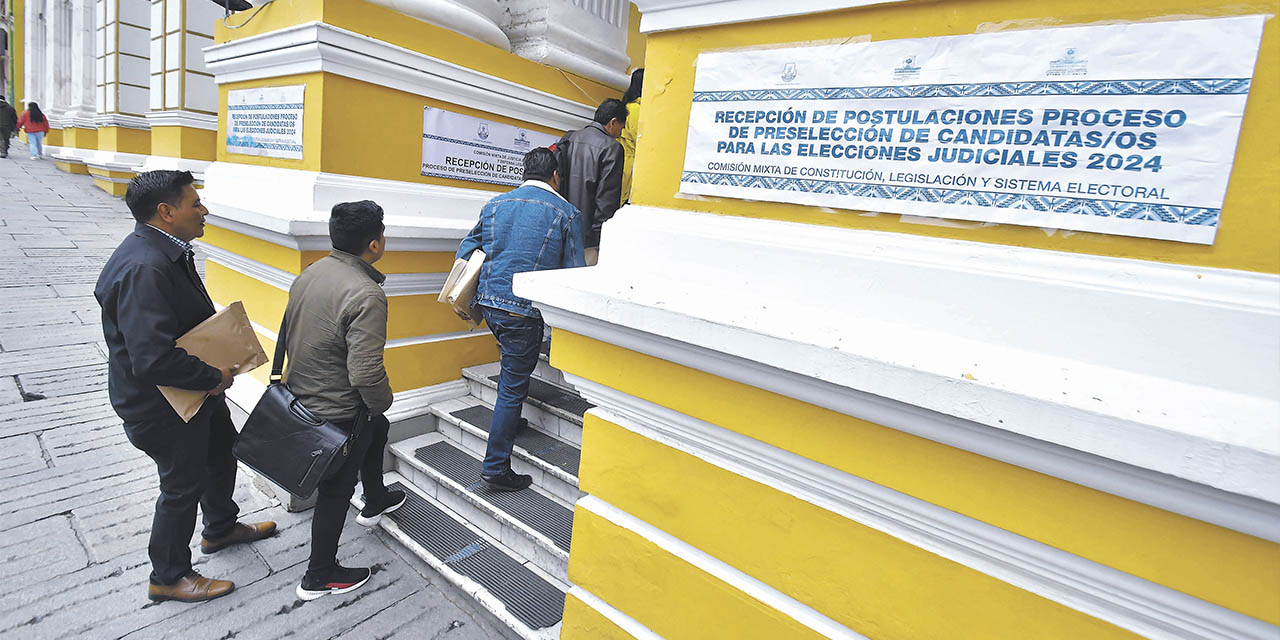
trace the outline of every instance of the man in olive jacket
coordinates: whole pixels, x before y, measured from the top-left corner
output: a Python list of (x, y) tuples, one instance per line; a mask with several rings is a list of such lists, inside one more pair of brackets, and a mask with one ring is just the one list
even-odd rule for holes
[(394, 399), (383, 361), (387, 323), (387, 300), (381, 286), (386, 277), (372, 266), (384, 253), (386, 244), (382, 207), (368, 200), (334, 205), (328, 227), (334, 251), (305, 269), (291, 287), (285, 315), (287, 330), (285, 383), (306, 408), (319, 417), (357, 434), (351, 454), (340, 469), (319, 484), (312, 526), (312, 548), (308, 569), (296, 591), (299, 598), (310, 601), (330, 593), (346, 593), (366, 584), (372, 572), (369, 567), (349, 568), (339, 565), (335, 556), (347, 509), (358, 475), (363, 482), (365, 505), (357, 521), (366, 526), (374, 526), (382, 514), (402, 506), (406, 495), (400, 491), (389, 492), (383, 484), (382, 456), (387, 442), (389, 424), (384, 415)]

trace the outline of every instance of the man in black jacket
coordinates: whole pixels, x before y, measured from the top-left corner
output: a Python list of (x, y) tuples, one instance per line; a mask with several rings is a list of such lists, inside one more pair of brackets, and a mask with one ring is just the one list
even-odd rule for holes
[[(101, 308), (104, 337), (109, 350), (109, 396), (131, 443), (155, 461), (161, 484), (148, 548), (153, 569), (147, 594), (152, 600), (203, 601), (225, 595), (235, 587), (230, 581), (209, 579), (192, 570), (189, 543), (194, 530), (198, 504), (205, 518), (201, 551), (211, 554), (231, 545), (254, 541), (274, 534), (274, 522), (237, 523), (238, 507), (232, 498), (237, 466), (231, 451), (236, 434), (222, 391), (231, 386), (235, 370), (214, 368), (176, 346), (175, 340), (216, 312), (195, 268), (190, 242), (203, 234), (207, 210), (201, 203), (190, 171), (153, 171), (138, 175), (130, 182), (125, 199), (138, 224), (107, 261), (94, 290)], [(185, 424), (157, 389), (157, 384), (212, 393), (192, 419)]]
[(567, 133), (562, 140), (568, 140), (567, 151), (568, 168), (561, 167), (562, 182), (560, 193), (582, 213), (586, 231), (584, 242), (586, 263), (593, 266), (596, 262), (603, 224), (620, 208), (624, 154), (623, 147), (616, 139), (621, 133), (627, 118), (627, 109), (620, 100), (611, 98), (603, 101), (596, 111), (592, 122), (582, 129)]
[(10, 144), (10, 138), (16, 130), (18, 117), (14, 107), (7, 102), (3, 96), (0, 96), (0, 158), (7, 158)]

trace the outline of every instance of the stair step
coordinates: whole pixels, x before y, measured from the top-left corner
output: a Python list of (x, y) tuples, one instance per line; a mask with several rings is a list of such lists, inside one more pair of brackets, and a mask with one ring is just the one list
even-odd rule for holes
[(397, 443), (390, 448), (397, 461), (396, 469), (425, 495), (435, 499), (524, 558), (556, 578), (567, 581), (568, 554), (572, 535), (573, 509), (532, 487), (516, 492), (502, 492), (489, 489), (480, 476), (480, 458), (461, 449), (438, 433), (429, 433)]
[[(523, 429), (516, 435), (516, 445), (523, 448), (533, 456), (553, 466), (564, 470), (572, 475), (577, 477), (580, 460), (580, 450), (576, 447), (548, 435), (535, 429)], [(481, 429), (487, 434), (493, 418), (493, 411), (489, 406), (477, 405), (451, 412), (454, 417), (467, 422)]]
[[(567, 504), (574, 504), (582, 494), (578, 489), (577, 473), (581, 452), (576, 446), (554, 438), (534, 428), (526, 428), (517, 435), (511, 460), (512, 468), (520, 473), (533, 475), (533, 484)], [(431, 412), (438, 417), (437, 432), (477, 457), (483, 457), (487, 446), (488, 432), (492, 418), (492, 409), (477, 398), (470, 396), (431, 405)]]
[[(471, 595), (523, 637), (533, 640), (547, 640), (558, 637), (567, 586), (508, 553), (501, 544), (465, 523), (445, 506), (426, 496), (399, 474), (392, 472), (385, 475), (387, 488), (402, 490), (408, 495), (405, 505), (382, 518), (379, 525), (448, 579)], [(352, 501), (359, 506), (358, 497)]]
[[(541, 430), (570, 443), (581, 445), (583, 414), (593, 406), (569, 388), (549, 383), (537, 377), (530, 379), (530, 390), (521, 414)], [(463, 369), (463, 374), (473, 395), (491, 406), (496, 402), (500, 367), (497, 362)]]

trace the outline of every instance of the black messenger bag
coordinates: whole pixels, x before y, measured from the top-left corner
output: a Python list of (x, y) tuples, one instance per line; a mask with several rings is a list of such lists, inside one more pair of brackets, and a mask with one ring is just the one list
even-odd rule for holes
[(278, 337), (268, 387), (249, 416), (233, 447), (235, 457), (256, 472), (302, 499), (310, 497), (322, 480), (338, 470), (348, 458), (360, 427), (368, 417), (364, 410), (358, 415), (350, 433), (331, 422), (319, 418), (306, 409), (281, 380), (286, 347), (287, 318), (282, 323)]

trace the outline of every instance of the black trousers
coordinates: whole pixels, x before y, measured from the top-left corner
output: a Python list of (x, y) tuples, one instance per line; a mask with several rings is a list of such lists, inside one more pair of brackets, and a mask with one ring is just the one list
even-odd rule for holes
[(0, 156), (7, 156), (10, 145), (10, 139), (11, 131), (0, 127)]
[[(378, 415), (370, 418), (362, 427), (355, 441), (352, 452), (341, 468), (319, 483), (312, 523), (312, 547), (307, 573), (313, 577), (322, 575), (337, 564), (336, 554), (345, 519), (358, 477), (363, 478), (366, 497), (383, 495), (386, 491), (382, 481), (382, 462), (389, 431), (389, 422), (384, 416)], [(346, 429), (355, 427), (353, 423), (338, 425)]]
[(148, 549), (153, 569), (150, 580), (157, 584), (172, 584), (191, 571), (190, 543), (194, 530), (198, 505), (203, 515), (203, 538), (216, 538), (228, 534), (236, 523), (239, 509), (233, 498), (237, 467), (231, 448), (237, 435), (223, 398), (210, 398), (188, 424), (175, 415), (150, 421), (124, 423), (124, 428), (131, 443), (152, 458), (156, 465), (160, 483), (160, 495), (157, 501)]

